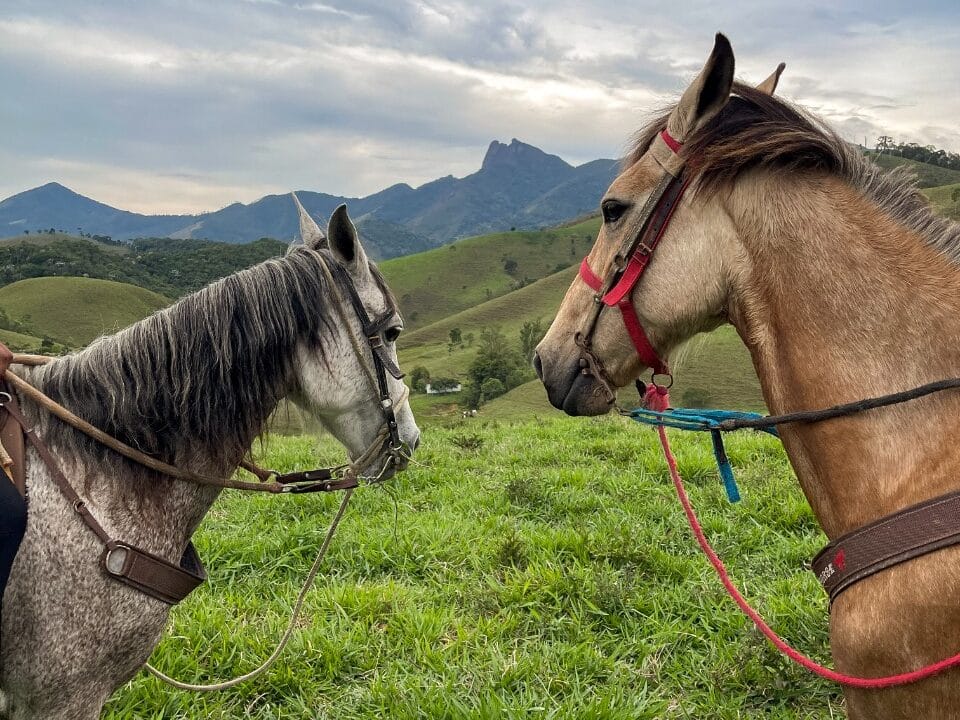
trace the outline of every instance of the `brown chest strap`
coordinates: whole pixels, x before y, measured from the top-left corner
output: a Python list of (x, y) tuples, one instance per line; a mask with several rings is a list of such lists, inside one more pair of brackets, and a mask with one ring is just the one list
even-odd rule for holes
[[(20, 426), (0, 406), (0, 482), (3, 474), (11, 480), (19, 492), (21, 496), (25, 496), (24, 446), (23, 436)], [(0, 392), (8, 391), (3, 381), (3, 376), (13, 359), (13, 354), (4, 344), (0, 342)], [(12, 402), (15, 396), (9, 390), (2, 398), (9, 396)]]
[(74, 489), (57, 465), (50, 451), (21, 415), (14, 399), (7, 401), (4, 395), (3, 409), (18, 428), (37, 452), (49, 471), (52, 478), (60, 491), (83, 521), (105, 546), (100, 565), (109, 576), (167, 604), (176, 604), (186, 597), (206, 579), (206, 573), (192, 543), (188, 543), (178, 565), (163, 558), (121, 541), (115, 541), (90, 512), (86, 504)]
[(853, 584), (876, 573), (914, 558), (960, 543), (960, 492), (953, 492), (909, 507), (881, 518), (838, 538), (825, 547), (812, 561), (812, 570), (829, 595), (831, 604), (841, 592)]
[[(25, 497), (26, 492), (25, 475), (25, 448), (24, 437), (21, 427), (5, 409), (5, 407), (0, 407), (0, 482), (4, 481), (4, 476), (12, 481), (21, 496)], [(16, 401), (12, 392), (8, 392), (12, 402)], [(0, 382), (0, 391), (4, 391), (4, 386)], [(6, 395), (2, 395), (2, 400), (6, 400)]]

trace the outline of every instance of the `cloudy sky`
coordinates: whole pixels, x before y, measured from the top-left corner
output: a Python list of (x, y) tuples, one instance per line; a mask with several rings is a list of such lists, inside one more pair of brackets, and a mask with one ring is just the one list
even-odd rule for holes
[(779, 92), (821, 114), (853, 141), (873, 143), (880, 133), (960, 152), (960, 2), (858, 3), (857, 9), (837, 9), (841, 3), (743, 0), (652, 3), (615, 0), (183, 0), (0, 0), (0, 198), (53, 180), (114, 206), (148, 213), (212, 211), (234, 201), (250, 202), (265, 194), (298, 188), (361, 196), (400, 181), (416, 185), (446, 174), (461, 176), (477, 170), (488, 142), (518, 138), (574, 163), (619, 155), (630, 134), (658, 107), (675, 98), (704, 62), (717, 29), (731, 37), (740, 78), (759, 82), (782, 60), (788, 64)]

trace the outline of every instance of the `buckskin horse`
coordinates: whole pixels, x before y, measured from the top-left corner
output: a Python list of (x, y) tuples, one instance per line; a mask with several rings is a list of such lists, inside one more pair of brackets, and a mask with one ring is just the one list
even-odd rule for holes
[[(348, 449), (359, 474), (385, 476), (403, 467), (420, 438), (396, 361), (395, 342), (402, 326), (395, 302), (377, 268), (367, 258), (344, 206), (332, 213), (326, 238), (298, 202), (304, 246), (214, 283), (121, 332), (95, 341), (87, 349), (38, 367), (16, 367), (18, 376), (53, 400), (121, 442), (198, 479), (198, 483), (175, 479), (121, 456), (56, 417), (11, 385), (3, 390), (19, 397), (20, 411), (52, 458), (50, 462), (31, 447), (25, 458), (29, 508), (27, 528), (4, 595), (0, 655), (0, 716), (14, 720), (80, 720), (97, 718), (107, 697), (141, 668), (156, 645), (175, 598), (202, 578), (202, 569), (189, 561), (178, 576), (177, 560), (193, 558), (189, 538), (222, 489), (202, 480), (231, 476), (283, 397), (298, 399)], [(105, 542), (88, 522), (90, 517), (113, 543)], [(179, 577), (175, 583), (157, 583), (157, 579)], [(67, 500), (71, 487), (80, 499)], [(0, 398), (9, 407), (10, 394)]]
[[(633, 383), (647, 367), (663, 374), (670, 351), (696, 334), (730, 322), (750, 351), (768, 408), (775, 413), (819, 408), (906, 389), (960, 373), (960, 226), (934, 215), (906, 172), (884, 172), (814, 116), (772, 95), (781, 69), (758, 89), (734, 82), (734, 55), (726, 38), (718, 34), (712, 55), (673, 109), (644, 128), (600, 205), (604, 224), (533, 360), (553, 405), (572, 415), (603, 415), (615, 405), (615, 390)], [(904, 520), (904, 510), (958, 490), (960, 481), (960, 394), (953, 390), (906, 403), (818, 423), (780, 426), (786, 452), (818, 521), (830, 539)], [(868, 679), (912, 670), (960, 652), (960, 547), (941, 544), (939, 550), (888, 565), (834, 594), (830, 619), (831, 652), (838, 670)], [(952, 670), (914, 684), (881, 690), (844, 687), (850, 719), (960, 718), (960, 676)]]

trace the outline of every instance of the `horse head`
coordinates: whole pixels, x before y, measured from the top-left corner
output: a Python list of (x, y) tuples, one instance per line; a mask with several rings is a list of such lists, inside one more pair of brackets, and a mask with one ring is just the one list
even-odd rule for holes
[[(365, 473), (385, 477), (392, 473), (395, 466), (403, 468), (419, 442), (420, 434), (408, 402), (409, 392), (402, 380), (397, 357), (396, 342), (404, 326), (397, 304), (379, 270), (366, 254), (344, 204), (332, 213), (325, 235), (294, 194), (299, 213), (302, 247), (292, 246), (290, 252), (315, 252), (323, 256), (331, 287), (331, 303), (337, 303), (339, 310), (334, 316), (340, 320), (318, 342), (324, 343), (320, 353), (315, 346), (303, 344), (298, 351), (296, 399), (316, 416), (323, 426), (345, 446), (355, 461), (363, 455), (367, 458)], [(386, 461), (392, 451), (396, 463)], [(382, 452), (376, 453), (377, 445), (382, 445)]]

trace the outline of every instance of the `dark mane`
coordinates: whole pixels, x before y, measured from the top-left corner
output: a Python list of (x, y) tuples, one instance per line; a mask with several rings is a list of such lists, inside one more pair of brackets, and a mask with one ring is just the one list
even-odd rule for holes
[[(263, 428), (264, 421), (291, 389), (297, 345), (308, 343), (323, 355), (322, 339), (332, 327), (327, 282), (320, 263), (335, 262), (329, 252), (299, 248), (282, 258), (272, 259), (218, 281), (113, 336), (102, 337), (82, 351), (44, 367), (36, 377), (45, 393), (98, 427), (142, 451), (170, 462), (196, 462), (201, 459), (215, 468), (227, 468), (236, 463)], [(91, 454), (106, 462), (121, 463), (116, 454), (52, 419), (45, 431), (49, 439), (68, 452)]]
[[(960, 263), (960, 225), (933, 213), (926, 198), (918, 191), (914, 174), (907, 167), (885, 172), (853, 145), (845, 141), (819, 118), (781, 99), (740, 83), (735, 83), (730, 100), (717, 116), (685, 140), (682, 152), (686, 159), (686, 172), (696, 183), (697, 192), (711, 194), (728, 187), (745, 172), (753, 170), (792, 173), (824, 173), (842, 178), (905, 226), (917, 232), (932, 245)], [(666, 127), (668, 111), (650, 123), (639, 132), (624, 161), (625, 168), (631, 166), (645, 154), (656, 134)]]

